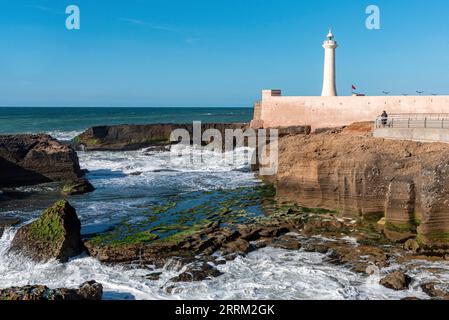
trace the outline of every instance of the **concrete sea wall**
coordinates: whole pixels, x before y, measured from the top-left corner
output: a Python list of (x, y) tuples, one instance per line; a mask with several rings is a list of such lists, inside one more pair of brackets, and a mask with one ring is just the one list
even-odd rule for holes
[(440, 128), (378, 128), (374, 130), (373, 135), (376, 138), (380, 138), (402, 140), (407, 140), (425, 142), (442, 142), (449, 143), (449, 129), (445, 128), (444, 129)]
[(449, 113), (449, 96), (348, 96), (326, 97), (288, 96), (281, 96), (277, 90), (274, 95), (272, 90), (263, 90), (262, 95), (262, 100), (255, 105), (255, 116), (251, 126), (256, 127), (262, 127), (266, 128), (275, 127), (305, 125), (311, 125), (312, 129), (344, 126), (355, 122), (368, 121), (374, 121), (385, 109), (389, 114), (398, 113)]

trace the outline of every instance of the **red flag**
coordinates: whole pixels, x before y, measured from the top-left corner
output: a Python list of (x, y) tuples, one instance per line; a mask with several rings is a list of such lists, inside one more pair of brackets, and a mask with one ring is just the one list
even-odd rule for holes
[(356, 90), (357, 88), (356, 89), (355, 85), (352, 85), (352, 90)]

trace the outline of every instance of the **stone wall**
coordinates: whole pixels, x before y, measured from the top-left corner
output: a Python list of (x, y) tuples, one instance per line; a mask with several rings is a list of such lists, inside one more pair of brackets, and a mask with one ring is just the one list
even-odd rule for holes
[(288, 126), (307, 125), (311, 125), (312, 130), (319, 128), (344, 126), (355, 122), (368, 121), (374, 121), (385, 109), (389, 114), (398, 113), (449, 113), (449, 96), (350, 96), (330, 97), (284, 96), (279, 95), (278, 91), (273, 95), (271, 90), (263, 90), (262, 95), (262, 99), (257, 107), (257, 112), (260, 116), (259, 119), (255, 118), (251, 125), (258, 127), (263, 126), (264, 128)]

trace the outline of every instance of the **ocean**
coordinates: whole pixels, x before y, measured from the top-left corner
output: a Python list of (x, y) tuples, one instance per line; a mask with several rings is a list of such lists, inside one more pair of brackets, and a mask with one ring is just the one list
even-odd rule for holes
[(180, 123), (190, 123), (194, 121), (200, 121), (207, 123), (249, 122), (252, 118), (253, 108), (219, 108), (215, 107), (207, 108), (166, 108), (117, 108), (97, 107), (93, 108), (81, 107), (66, 108), (50, 107), (0, 107), (0, 134), (33, 133), (48, 133), (58, 139), (69, 140), (82, 132), (89, 127), (103, 125), (126, 124)]
[[(161, 269), (137, 267), (131, 268), (105, 265), (90, 257), (80, 256), (64, 264), (53, 261), (45, 264), (37, 264), (7, 251), (18, 228), (9, 228), (0, 239), (0, 288), (38, 284), (46, 285), (52, 288), (75, 287), (85, 281), (96, 280), (104, 285), (104, 299), (363, 299), (398, 299), (410, 296), (426, 298), (419, 288), (420, 283), (435, 280), (435, 275), (424, 269), (413, 274), (414, 282), (409, 290), (396, 292), (379, 286), (379, 276), (366, 276), (326, 262), (324, 254), (290, 251), (274, 248), (265, 248), (217, 267), (225, 274), (215, 279), (177, 284), (175, 290), (169, 293), (164, 289), (170, 284), (170, 279), (183, 271), (167, 266)], [(103, 232), (122, 224), (140, 226), (142, 222), (151, 223), (151, 227), (176, 225), (182, 223), (194, 224), (197, 220), (214, 219), (214, 210), (219, 209), (223, 201), (238, 200), (242, 194), (250, 194), (262, 183), (250, 169), (248, 154), (252, 151), (245, 148), (237, 149), (231, 163), (221, 154), (192, 148), (189, 156), (172, 159), (170, 151), (157, 152), (145, 149), (125, 152), (78, 152), (81, 167), (88, 170), (87, 176), (97, 190), (93, 193), (70, 197), (69, 202), (75, 207), (82, 223), (82, 233), (84, 237)], [(241, 108), (73, 108), (0, 108), (0, 133), (49, 133), (59, 139), (68, 140), (92, 125), (131, 123), (189, 122), (195, 120), (207, 122), (248, 122), (251, 118), (253, 110)], [(0, 199), (0, 215), (21, 217), (24, 224), (38, 217), (41, 211), (61, 196), (51, 185), (19, 188), (20, 193), (27, 195), (16, 199)], [(249, 220), (263, 214), (260, 203), (256, 203), (237, 219)], [(164, 214), (148, 217), (152, 207), (171, 207)], [(146, 280), (145, 275), (154, 271), (162, 273), (160, 280)], [(431, 267), (449, 269), (449, 265), (442, 262)], [(422, 267), (428, 266), (428, 262), (421, 262)]]

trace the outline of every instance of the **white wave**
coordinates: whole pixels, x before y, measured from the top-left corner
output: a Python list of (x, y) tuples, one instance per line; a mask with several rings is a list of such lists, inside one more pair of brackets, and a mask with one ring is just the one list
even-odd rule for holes
[(47, 134), (60, 141), (70, 141), (77, 136), (83, 132), (84, 131), (75, 130), (69, 131), (53, 130), (55, 131), (51, 131), (47, 132)]
[(153, 152), (146, 150), (119, 152), (79, 152), (81, 167), (87, 169), (91, 172), (89, 177), (96, 186), (103, 187), (110, 185), (131, 187), (136, 186), (154, 187), (163, 186), (172, 186), (179, 190), (189, 191), (200, 190), (208, 190), (224, 188), (229, 189), (245, 186), (253, 185), (257, 182), (253, 173), (249, 169), (249, 156), (253, 150), (246, 148), (242, 148), (230, 153), (220, 153), (193, 148), (189, 148), (182, 153), (175, 147), (169, 152)]

